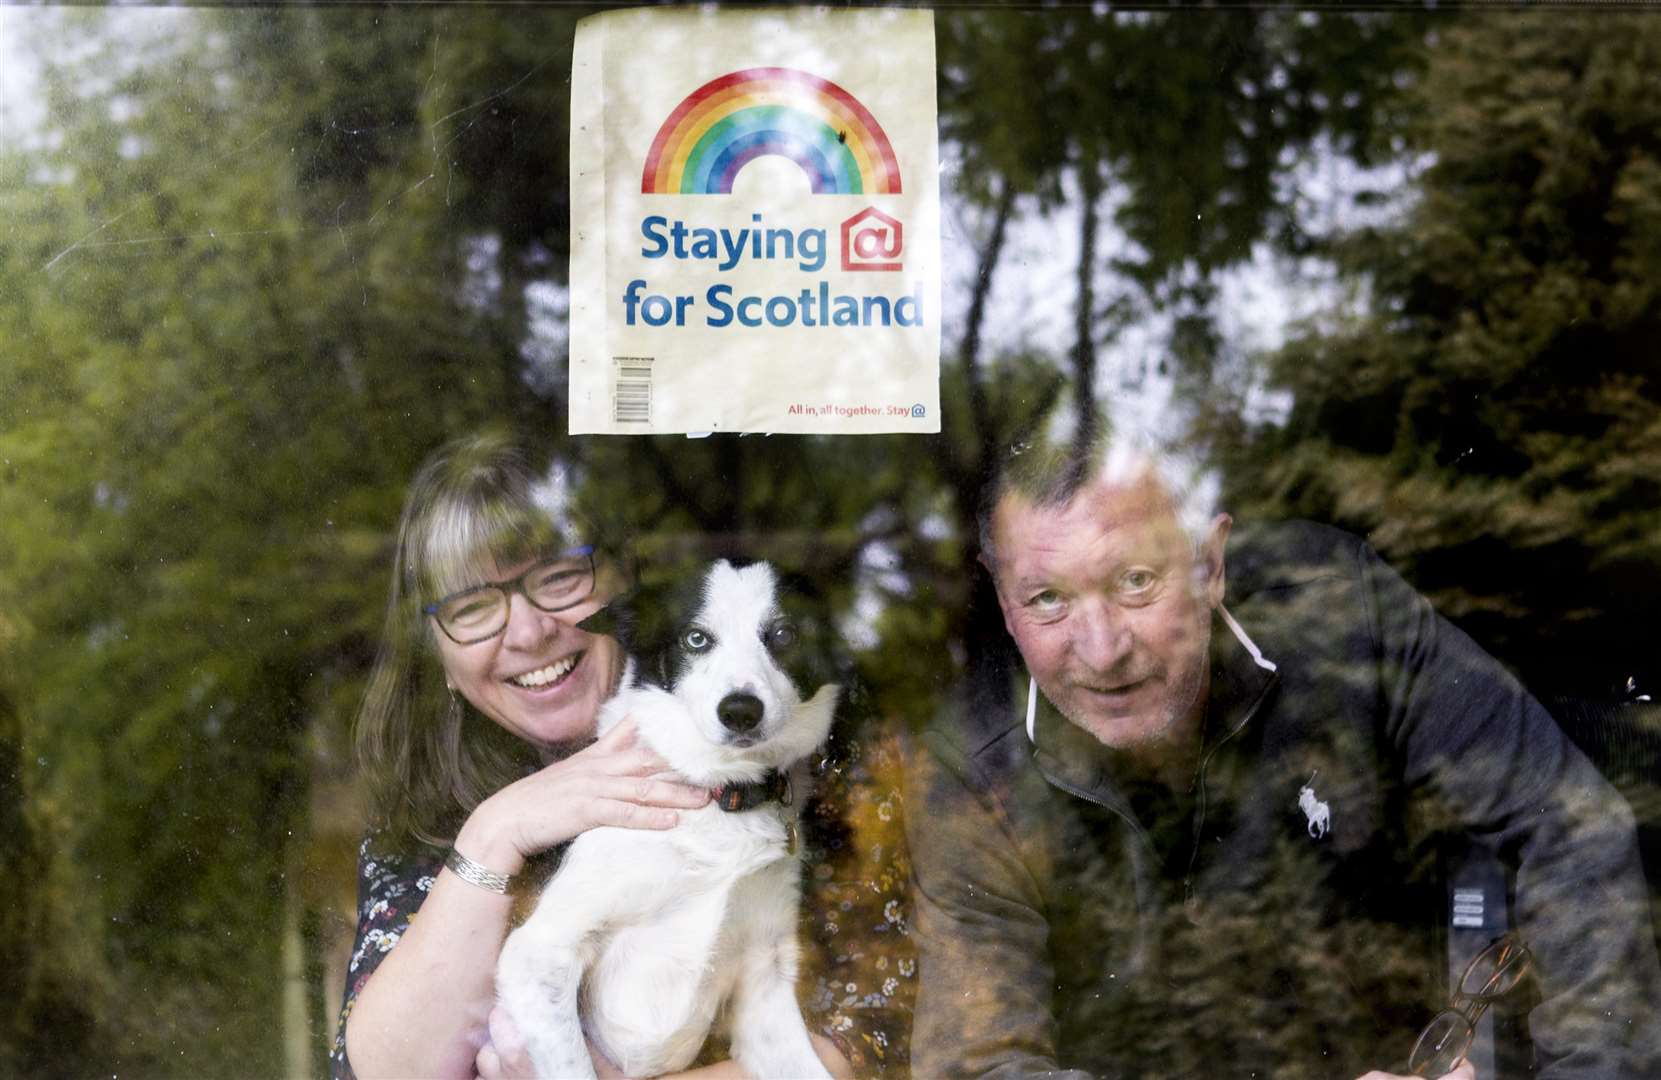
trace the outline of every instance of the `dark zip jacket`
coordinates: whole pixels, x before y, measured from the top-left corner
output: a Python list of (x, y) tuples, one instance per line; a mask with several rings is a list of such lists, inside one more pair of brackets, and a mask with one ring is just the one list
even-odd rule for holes
[(1528, 1015), (1541, 1078), (1660, 1077), (1657, 961), (1630, 810), (1513, 677), (1416, 594), (1357, 538), (1315, 525), (1285, 525), (1242, 535), (1228, 546), (1226, 603), (1213, 617), (1210, 685), (1203, 748), (1193, 790), (1133, 804), (1113, 754), (1037, 696), (1029, 739), (1026, 714), (986, 716), (962, 707), (930, 728), (916, 758), (906, 805), (922, 968), (912, 1052), (918, 1076), (1282, 1077), (1351, 1080), (1371, 1068), (1402, 1070), (1419, 1028), (1446, 1004), (1444, 859), (1450, 843), (1474, 837), (1514, 868), (1514, 915), (1537, 958), (1539, 1000)]

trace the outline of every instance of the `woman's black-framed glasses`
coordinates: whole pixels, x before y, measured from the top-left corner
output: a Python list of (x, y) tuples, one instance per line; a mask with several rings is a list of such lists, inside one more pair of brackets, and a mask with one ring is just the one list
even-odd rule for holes
[(1492, 942), (1470, 962), (1450, 999), (1450, 1007), (1433, 1018), (1420, 1035), (1409, 1058), (1409, 1071), (1420, 1077), (1435, 1078), (1450, 1072), (1464, 1060), (1474, 1040), (1476, 1024), (1490, 1005), (1516, 988), (1532, 967), (1532, 956), (1526, 945), (1514, 934), (1507, 934)]
[(445, 634), (457, 644), (466, 645), (480, 642), (500, 634), (507, 626), (512, 593), (519, 593), (538, 609), (552, 613), (567, 609), (581, 603), (591, 595), (595, 580), (594, 546), (585, 544), (538, 563), (515, 578), (501, 582), (482, 583), (422, 606), (423, 613), (434, 617)]

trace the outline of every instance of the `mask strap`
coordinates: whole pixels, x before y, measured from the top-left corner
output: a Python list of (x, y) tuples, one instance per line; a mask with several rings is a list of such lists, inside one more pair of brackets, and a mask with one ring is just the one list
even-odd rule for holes
[(1225, 607), (1219, 604), (1216, 610), (1237, 639), (1248, 652), (1257, 666), (1269, 672), (1275, 672), (1279, 669), (1275, 663), (1267, 659)]
[(1038, 687), (1035, 679), (1029, 675), (1029, 689), (1026, 714), (1026, 732), (1031, 743), (1036, 745), (1036, 716), (1038, 696)]

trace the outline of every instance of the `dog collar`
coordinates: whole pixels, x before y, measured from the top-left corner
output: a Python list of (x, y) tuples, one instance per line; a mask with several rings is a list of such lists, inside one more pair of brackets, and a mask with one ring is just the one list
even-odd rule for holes
[[(734, 813), (758, 808), (775, 801), (783, 808), (793, 804), (793, 792), (787, 773), (775, 771), (754, 782), (725, 784), (711, 789), (712, 800), (725, 812)], [(792, 815), (781, 813), (786, 835), (786, 851), (794, 857), (799, 848), (799, 835), (797, 825)]]
[(717, 786), (711, 790), (711, 797), (724, 812), (739, 812), (756, 808), (770, 802), (776, 801), (785, 806), (792, 805), (793, 795), (788, 775), (782, 772), (774, 771), (757, 781), (746, 783), (734, 783)]

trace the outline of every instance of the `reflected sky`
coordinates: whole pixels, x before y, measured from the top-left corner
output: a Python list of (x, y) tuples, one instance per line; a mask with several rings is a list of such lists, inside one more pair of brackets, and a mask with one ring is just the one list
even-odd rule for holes
[[(1070, 173), (1064, 180), (1066, 200), (1046, 213), (1030, 200), (1020, 201), (991, 294), (983, 338), (987, 360), (1025, 350), (1063, 359), (1072, 345), (1080, 214), (1076, 185)], [(1362, 299), (1345, 293), (1330, 265), (1314, 257), (1292, 260), (1259, 242), (1250, 259), (1216, 274), (1218, 298), (1213, 308), (1227, 355), (1240, 362), (1278, 347), (1299, 322)], [(1134, 310), (1121, 328), (1101, 342), (1097, 394), (1120, 416), (1154, 429), (1173, 430), (1181, 419), (1173, 413), (1171, 381), (1161, 364), (1177, 312), (1153, 310), (1133, 282), (1117, 274), (1109, 264), (1129, 243), (1111, 219), (1117, 193), (1109, 185), (1097, 246), (1103, 257), (1094, 288), (1103, 305), (1123, 296)], [(134, 50), (134, 64), (163, 57), (198, 14), (192, 10), (136, 8), (94, 12), (0, 7), (0, 136), (28, 145), (46, 116), (38, 85), (35, 50), (64, 37), (49, 31), (71, 18), (115, 41), (161, 45), (158, 50)], [(1400, 202), (1362, 208), (1355, 196), (1366, 191), (1403, 191), (1407, 176), (1422, 166), (1399, 162), (1367, 171), (1321, 141), (1281, 182), (1296, 193), (1298, 219), (1310, 232), (1323, 232), (1400, 212)], [(954, 357), (977, 270), (977, 247), (989, 215), (957, 194), (959, 155), (955, 146), (943, 141), (941, 166), (943, 290), (943, 355)], [(527, 383), (544, 392), (559, 377), (566, 338), (567, 299), (562, 281), (532, 281), (533, 321), (521, 348)], [(124, 235), (117, 216), (103, 220), (94, 236), (66, 237), (58, 256), (95, 257), (95, 249), (156, 238)], [(1248, 411), (1258, 419), (1277, 419), (1289, 405), (1283, 393), (1253, 387), (1247, 392)], [(468, 283), (470, 296), (490, 286), (488, 273)], [(235, 233), (235, 221), (210, 226), (226, 236)], [(390, 13), (389, 18), (418, 17), (409, 10)], [(1146, 13), (1127, 13), (1127, 20), (1147, 18)], [(392, 203), (375, 213), (396, 212)], [(135, 140), (127, 152), (142, 153)]]

